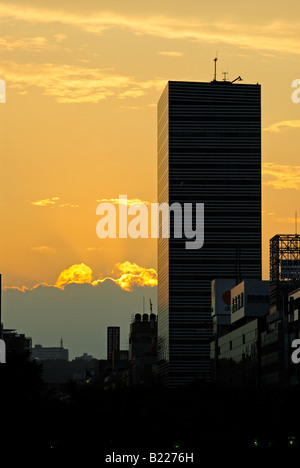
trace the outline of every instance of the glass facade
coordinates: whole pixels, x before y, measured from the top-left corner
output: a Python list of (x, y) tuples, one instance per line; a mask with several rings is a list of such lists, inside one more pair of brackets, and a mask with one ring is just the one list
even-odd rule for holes
[(165, 383), (172, 386), (190, 382), (197, 378), (210, 379), (210, 339), (212, 335), (211, 296), (211, 281), (216, 278), (252, 278), (261, 279), (261, 112), (260, 85), (234, 84), (227, 82), (168, 82), (158, 104), (158, 202), (179, 203), (204, 203), (204, 246), (197, 250), (189, 250), (185, 248), (186, 239), (158, 238), (158, 360), (160, 376)]

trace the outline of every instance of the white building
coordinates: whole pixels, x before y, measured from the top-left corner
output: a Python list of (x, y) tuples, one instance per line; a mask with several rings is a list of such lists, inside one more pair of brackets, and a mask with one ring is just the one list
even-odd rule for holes
[(267, 315), (269, 311), (269, 281), (264, 281), (253, 279), (250, 279), (243, 281), (231, 289), (231, 325), (244, 317), (248, 318), (253, 317), (261, 317)]

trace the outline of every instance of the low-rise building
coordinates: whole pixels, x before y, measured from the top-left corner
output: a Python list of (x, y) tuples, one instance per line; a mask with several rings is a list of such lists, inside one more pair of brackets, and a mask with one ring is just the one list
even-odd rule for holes
[(34, 348), (32, 348), (32, 359), (41, 360), (39, 361), (52, 360), (67, 360), (68, 362), (69, 356), (69, 351), (63, 347), (63, 344), (61, 340), (61, 346), (59, 347), (44, 347), (40, 344), (36, 344)]
[(147, 383), (153, 380), (157, 374), (157, 316), (151, 312), (150, 317), (147, 313), (142, 314), (136, 314), (134, 320), (130, 325), (129, 344), (129, 361), (131, 365), (132, 384), (137, 385)]
[(231, 288), (230, 293), (230, 302), (231, 306), (230, 315), (230, 326), (227, 322), (226, 328), (218, 329), (219, 333), (215, 333), (211, 345), (212, 375), (213, 380), (223, 384), (227, 384), (231, 386), (240, 386), (244, 385), (256, 387), (260, 386), (261, 366), (261, 334), (265, 328), (265, 322), (269, 306), (268, 298), (269, 286), (269, 282), (251, 279), (246, 280)]
[(262, 348), (262, 386), (267, 387), (276, 386), (278, 389), (300, 384), (299, 365), (292, 362), (291, 357), (293, 351), (292, 344), (293, 341), (300, 338), (300, 287), (293, 291), (286, 287), (281, 293), (281, 307), (279, 311), (273, 307), (272, 312), (267, 318), (267, 328), (262, 334), (261, 338)]
[(32, 340), (30, 337), (26, 337), (25, 334), (18, 333), (15, 329), (3, 329), (3, 339), (5, 343), (6, 347), (6, 356), (8, 357), (13, 354), (19, 354), (26, 353), (30, 354), (32, 350)]

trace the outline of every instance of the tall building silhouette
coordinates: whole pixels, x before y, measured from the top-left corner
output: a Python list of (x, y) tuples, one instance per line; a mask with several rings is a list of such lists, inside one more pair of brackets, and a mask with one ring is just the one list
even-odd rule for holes
[(110, 326), (108, 327), (107, 328), (107, 358), (108, 362), (112, 364), (113, 350), (119, 351), (120, 349), (120, 327), (114, 326)]
[(211, 280), (219, 278), (236, 278), (237, 284), (242, 279), (261, 279), (261, 110), (260, 85), (244, 84), (215, 80), (211, 82), (169, 82), (162, 94), (158, 104), (158, 203), (204, 203), (204, 246), (197, 250), (189, 250), (185, 248), (186, 239), (162, 238), (158, 239), (158, 362), (160, 378), (170, 386), (191, 382), (196, 378), (210, 378), (209, 342), (212, 334), (211, 299)]

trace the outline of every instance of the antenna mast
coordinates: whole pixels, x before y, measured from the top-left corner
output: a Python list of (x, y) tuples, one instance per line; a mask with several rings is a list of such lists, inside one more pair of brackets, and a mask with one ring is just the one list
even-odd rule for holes
[(230, 82), (233, 83), (237, 81), (243, 81), (243, 80), (240, 76), (238, 77), (232, 81)]
[(238, 245), (236, 247), (236, 285), (237, 285), (242, 281), (241, 274), (241, 262), (240, 264), (241, 250), (239, 242)]
[(216, 63), (218, 59), (218, 55), (216, 52), (216, 57), (214, 59), (215, 64), (214, 65), (214, 81), (216, 81)]

